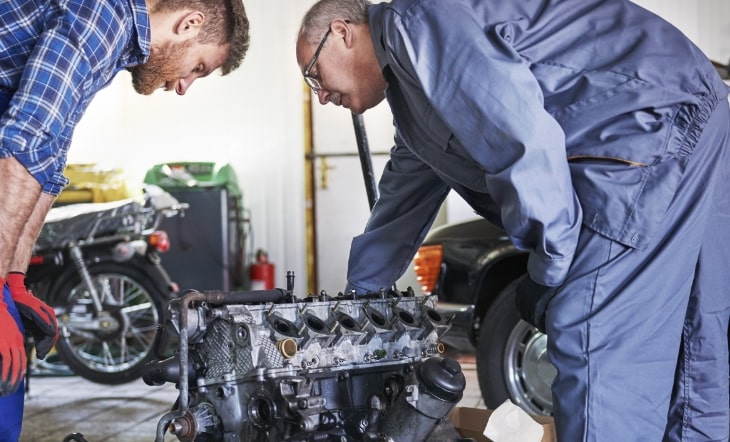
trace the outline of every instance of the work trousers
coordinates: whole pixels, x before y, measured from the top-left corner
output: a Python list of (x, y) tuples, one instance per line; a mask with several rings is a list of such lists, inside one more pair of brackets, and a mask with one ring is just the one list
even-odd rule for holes
[(711, 113), (692, 152), (678, 190), (650, 245), (642, 250), (631, 248), (584, 228), (567, 281), (549, 305), (547, 313), (548, 355), (558, 371), (553, 387), (554, 413), (559, 442), (578, 442), (727, 441), (729, 437), (728, 322), (730, 315), (730, 154), (730, 113), (723, 99)]
[[(5, 396), (0, 397), (0, 442), (18, 442), (21, 431), (24, 407), (24, 379), (15, 393)], [(4, 303), (6, 304), (11, 315), (15, 320), (18, 327), (23, 334), (23, 327), (20, 315), (11, 297), (10, 290), (4, 285), (2, 294)]]

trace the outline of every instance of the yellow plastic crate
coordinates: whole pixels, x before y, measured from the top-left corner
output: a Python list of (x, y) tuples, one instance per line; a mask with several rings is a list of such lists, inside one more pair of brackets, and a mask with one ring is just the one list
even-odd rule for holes
[(63, 204), (116, 201), (133, 197), (128, 189), (124, 171), (119, 168), (102, 168), (95, 164), (68, 164), (64, 174), (70, 181), (68, 185), (57, 198), (56, 203)]

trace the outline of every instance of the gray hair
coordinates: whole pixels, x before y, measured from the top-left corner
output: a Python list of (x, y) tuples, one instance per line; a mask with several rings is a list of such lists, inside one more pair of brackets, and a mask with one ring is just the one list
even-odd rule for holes
[(368, 24), (368, 8), (372, 3), (368, 0), (320, 0), (311, 7), (302, 20), (298, 38), (310, 44), (316, 44), (322, 37), (329, 27), (332, 21), (339, 19), (345, 20), (354, 24)]

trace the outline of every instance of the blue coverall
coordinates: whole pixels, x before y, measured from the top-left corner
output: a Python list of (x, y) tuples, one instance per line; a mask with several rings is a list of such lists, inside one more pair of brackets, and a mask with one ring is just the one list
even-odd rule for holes
[(533, 281), (560, 289), (546, 312), (550, 357), (559, 372), (553, 387), (558, 438), (561, 442), (589, 441), (728, 440), (728, 358), (727, 335), (730, 299), (727, 294), (730, 241), (730, 206), (720, 186), (728, 173), (728, 89), (706, 56), (677, 29), (651, 13), (626, 0), (540, 0), (520, 2), (509, 0), (395, 0), (369, 7), (370, 28), (377, 58), (387, 83), (386, 96), (394, 116), (395, 144), (379, 185), (380, 196), (363, 233), (353, 239), (348, 269), (348, 287), (361, 291), (390, 287), (404, 272), (450, 189), (458, 193), (481, 215), (504, 228), (516, 246), (529, 252), (528, 271)]

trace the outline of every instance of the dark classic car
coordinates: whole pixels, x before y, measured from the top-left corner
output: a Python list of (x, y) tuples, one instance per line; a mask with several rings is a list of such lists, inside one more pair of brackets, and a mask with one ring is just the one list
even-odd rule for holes
[(491, 408), (497, 407), (508, 398), (530, 413), (548, 415), (552, 412), (551, 384), (556, 372), (547, 357), (547, 336), (520, 319), (515, 306), (515, 282), (526, 273), (527, 254), (516, 249), (503, 231), (484, 219), (479, 219), (437, 227), (430, 232), (413, 260), (414, 270), (424, 292), (437, 294), (439, 301), (436, 308), (443, 314), (454, 317), (451, 328), (441, 340), (454, 351), (476, 352), (477, 373), (480, 387), (486, 405)]

